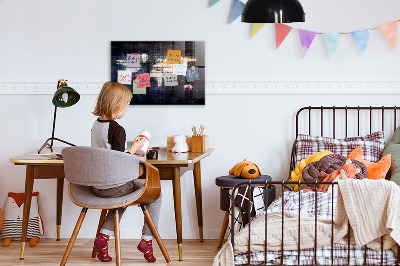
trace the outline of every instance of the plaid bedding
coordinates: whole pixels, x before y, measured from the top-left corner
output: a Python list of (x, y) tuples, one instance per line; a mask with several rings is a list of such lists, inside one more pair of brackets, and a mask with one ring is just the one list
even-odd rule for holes
[(383, 131), (377, 131), (379, 132), (372, 133), (363, 137), (354, 137), (342, 139), (335, 139), (327, 137), (314, 136), (299, 134), (296, 140), (295, 153), (295, 165), (298, 165), (301, 160), (307, 158), (307, 157), (324, 150), (328, 150), (347, 157), (350, 152), (358, 146), (362, 147), (364, 153), (363, 155), (365, 160), (373, 162), (376, 162), (380, 160), (384, 147), (384, 135)]
[[(275, 212), (282, 211), (282, 201), (284, 210), (296, 210), (300, 209), (301, 212), (313, 213), (327, 219), (332, 219), (332, 208), (335, 215), (336, 201), (336, 194), (317, 192), (317, 200), (315, 203), (315, 192), (295, 192), (289, 191), (284, 193), (283, 197), (278, 198), (268, 207), (267, 214)], [(347, 263), (348, 255), (348, 245), (333, 244), (333, 252), (334, 260), (332, 264), (331, 246), (328, 246), (316, 249), (317, 261), (317, 265), (348, 265)], [(381, 265), (381, 252), (362, 247), (358, 247), (354, 245), (350, 245), (350, 265), (376, 265)], [(288, 251), (284, 251), (283, 256), (283, 265), (298, 265), (298, 257), (300, 258), (300, 265), (314, 265), (314, 249), (305, 249), (300, 251), (300, 257), (296, 250)], [(267, 260), (266, 265), (281, 265), (281, 251), (267, 251)], [(250, 252), (250, 265), (255, 265), (260, 264), (265, 265), (265, 252)], [(385, 250), (383, 253), (383, 265), (395, 265), (396, 259), (394, 252), (391, 250)], [(235, 265), (248, 265), (248, 253), (235, 254)], [(253, 220), (258, 218), (261, 215), (265, 215), (265, 213), (256, 216)], [(363, 257), (366, 252), (366, 258)]]

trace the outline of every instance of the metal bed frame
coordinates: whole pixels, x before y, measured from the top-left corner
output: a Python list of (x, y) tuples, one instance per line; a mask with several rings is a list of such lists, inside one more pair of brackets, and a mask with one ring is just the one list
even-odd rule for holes
[[(357, 118), (357, 136), (360, 136), (360, 113), (365, 111), (369, 112), (369, 130), (372, 134), (373, 116), (376, 112), (381, 112), (381, 130), (384, 131), (385, 127), (385, 115), (386, 111), (393, 112), (393, 130), (396, 129), (397, 112), (400, 108), (396, 107), (371, 107), (373, 106), (365, 107), (338, 107), (334, 106), (330, 107), (310, 107), (302, 107), (296, 114), (296, 139), (299, 134), (299, 126), (300, 114), (304, 111), (308, 111), (308, 134), (311, 135), (312, 128), (311, 123), (311, 114), (313, 110), (319, 111), (320, 119), (320, 136), (324, 136), (324, 110), (331, 110), (332, 120), (333, 138), (336, 138), (336, 112), (344, 112), (344, 121), (340, 122), (344, 123), (345, 137), (348, 137), (349, 113), (356, 112)], [(315, 185), (314, 191), (317, 192), (318, 186), (326, 184), (332, 185), (332, 189), (338, 184), (336, 181), (328, 182), (321, 182), (317, 181), (313, 182), (295, 181), (253, 181), (251, 180), (243, 182), (235, 186), (231, 195), (235, 195), (236, 190), (240, 187), (247, 186), (263, 188), (265, 192), (266, 198), (268, 198), (268, 187), (272, 185), (281, 186), (282, 190), (282, 195), (287, 190), (291, 190), (288, 185), (297, 184), (300, 188), (300, 184)], [(267, 234), (268, 230), (267, 207), (267, 201), (265, 201), (265, 238), (264, 261), (258, 265), (272, 265), (267, 263)], [(232, 196), (231, 207), (231, 224), (230, 241), (234, 249), (234, 219), (235, 215), (234, 200)], [(332, 193), (332, 217), (331, 226), (332, 230), (331, 245), (331, 256), (332, 266), (334, 261), (333, 238), (333, 230), (334, 218), (333, 214), (334, 208), (334, 193)], [(318, 265), (316, 252), (317, 246), (317, 215), (315, 215), (315, 231), (313, 264), (306, 265)], [(251, 265), (251, 251), (250, 247), (251, 239), (251, 220), (250, 218), (248, 223), (249, 231), (249, 239), (247, 251), (247, 265)], [(283, 262), (284, 258), (283, 254), (284, 248), (284, 218), (282, 215), (282, 231), (280, 257), (280, 265), (284, 265)], [(295, 152), (296, 140), (293, 145), (291, 156), (289, 177), (291, 171), (296, 168), (295, 161), (296, 156)], [(347, 238), (347, 265), (350, 265), (350, 226), (349, 224)], [(300, 256), (301, 252), (300, 245), (301, 239), (299, 230), (298, 236), (297, 265), (305, 265), (300, 263)], [(381, 238), (381, 248), (380, 265), (384, 265), (383, 256), (383, 235)], [(400, 246), (397, 245), (398, 251), (395, 265), (400, 265)], [(363, 246), (364, 252), (364, 261), (363, 265), (367, 265), (367, 261), (366, 246)], [(317, 201), (318, 203), (317, 193), (315, 193), (315, 213), (317, 213)], [(298, 225), (300, 228), (300, 203), (298, 212), (299, 216)], [(284, 197), (282, 197), (282, 212), (284, 212)], [(301, 202), (301, 193), (299, 189), (299, 202)], [(253, 192), (250, 188), (250, 199)]]

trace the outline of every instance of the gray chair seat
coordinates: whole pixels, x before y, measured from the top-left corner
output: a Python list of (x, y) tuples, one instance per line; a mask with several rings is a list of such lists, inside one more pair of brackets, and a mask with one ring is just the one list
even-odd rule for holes
[[(129, 202), (135, 199), (143, 190), (144, 186), (141, 188), (127, 195), (121, 197), (109, 198), (104, 198), (96, 196), (92, 192), (92, 187), (88, 186), (79, 185), (70, 183), (70, 195), (77, 205), (84, 206), (90, 206), (90, 208), (102, 208), (116, 206)], [(144, 183), (145, 180), (135, 180), (135, 182), (140, 182)]]

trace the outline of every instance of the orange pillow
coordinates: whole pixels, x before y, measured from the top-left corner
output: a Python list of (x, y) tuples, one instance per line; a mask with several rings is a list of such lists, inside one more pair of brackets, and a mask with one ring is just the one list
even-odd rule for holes
[(346, 157), (350, 159), (355, 159), (365, 164), (367, 168), (368, 172), (368, 179), (372, 179), (376, 180), (385, 178), (387, 173), (388, 172), (391, 165), (391, 154), (388, 154), (382, 158), (379, 162), (375, 163), (367, 161), (363, 159), (363, 151), (361, 146), (356, 147), (353, 151)]

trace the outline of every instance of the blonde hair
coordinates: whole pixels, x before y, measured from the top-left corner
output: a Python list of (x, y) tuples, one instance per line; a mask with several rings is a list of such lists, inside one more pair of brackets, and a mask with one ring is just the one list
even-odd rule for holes
[(108, 119), (113, 120), (117, 119), (119, 114), (127, 103), (128, 105), (133, 96), (132, 92), (125, 86), (117, 82), (111, 82), (109, 81), (104, 84), (98, 96), (95, 108), (93, 114), (97, 116), (102, 116)]

